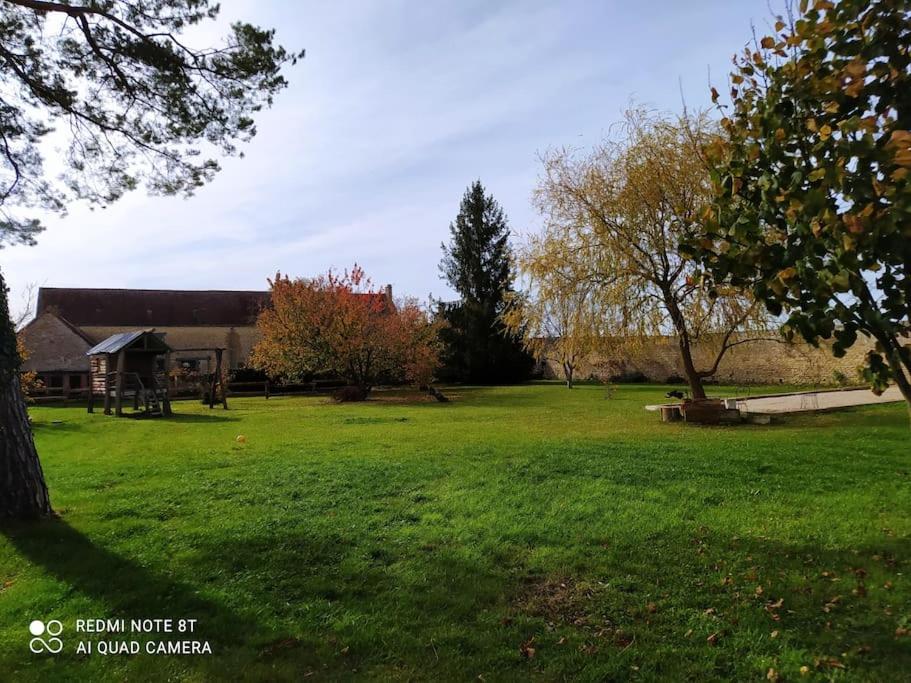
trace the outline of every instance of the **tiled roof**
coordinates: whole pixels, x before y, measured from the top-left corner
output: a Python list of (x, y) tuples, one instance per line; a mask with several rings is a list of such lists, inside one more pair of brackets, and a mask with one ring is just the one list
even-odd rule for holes
[(37, 313), (51, 311), (76, 326), (130, 326), (153, 327), (207, 325), (246, 326), (254, 323), (259, 312), (269, 304), (270, 295), (268, 291), (218, 291), (69, 288), (44, 288), (38, 290)]

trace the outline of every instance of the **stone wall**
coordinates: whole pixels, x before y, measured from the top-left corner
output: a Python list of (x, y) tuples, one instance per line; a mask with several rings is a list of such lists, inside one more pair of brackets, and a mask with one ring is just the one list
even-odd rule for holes
[[(860, 384), (859, 368), (864, 364), (864, 357), (874, 344), (861, 337), (843, 358), (836, 358), (832, 355), (830, 345), (824, 342), (818, 349), (804, 343), (789, 344), (775, 341), (759, 341), (741, 344), (730, 349), (725, 355), (713, 379), (719, 383), (752, 384), (837, 385), (842, 377), (850, 384)], [(583, 364), (576, 372), (577, 379), (600, 378), (625, 374), (629, 377), (639, 372), (650, 381), (664, 383), (670, 379), (684, 377), (677, 341), (670, 337), (662, 337), (648, 343), (642, 348), (615, 361), (605, 362), (594, 359)], [(695, 345), (694, 358), (698, 369), (708, 368), (714, 360), (715, 347), (711, 345)], [(543, 364), (544, 377), (562, 379), (563, 375), (559, 362), (548, 360)]]
[(29, 358), (23, 363), (23, 370), (43, 373), (56, 372), (88, 373), (89, 363), (85, 354), (91, 347), (88, 340), (83, 337), (69, 325), (53, 314), (46, 313), (37, 317), (19, 332), (19, 336), (29, 353)]

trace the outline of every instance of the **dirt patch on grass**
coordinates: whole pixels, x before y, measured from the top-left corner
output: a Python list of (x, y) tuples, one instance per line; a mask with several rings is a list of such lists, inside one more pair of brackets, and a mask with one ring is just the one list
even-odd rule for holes
[(581, 626), (599, 626), (605, 623), (605, 617), (597, 610), (598, 596), (605, 589), (602, 584), (577, 581), (571, 577), (534, 577), (529, 579), (517, 598), (513, 606), (517, 612), (545, 619), (550, 625)]
[[(634, 645), (636, 638), (621, 625), (623, 618), (616, 619), (607, 613), (609, 602), (606, 592), (608, 588), (605, 584), (578, 580), (565, 576), (529, 577), (511, 606), (511, 615), (541, 618), (546, 622), (546, 631), (555, 632), (551, 646), (573, 647), (587, 656), (593, 656), (605, 648), (625, 650)], [(536, 650), (530, 646), (536, 635), (530, 641), (526, 640), (520, 649), (524, 656), (531, 657)], [(512, 618), (507, 618), (503, 624), (512, 624)]]
[(424, 392), (412, 391), (389, 391), (388, 393), (381, 390), (372, 392), (366, 401), (373, 403), (386, 403), (403, 404), (426, 403), (437, 403), (436, 399)]

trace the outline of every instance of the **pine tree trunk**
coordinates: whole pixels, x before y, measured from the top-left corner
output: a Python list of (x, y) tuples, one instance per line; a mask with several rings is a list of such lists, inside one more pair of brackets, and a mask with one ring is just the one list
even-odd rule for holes
[(3, 277), (0, 273), (0, 519), (33, 519), (51, 514), (50, 502), (42, 470), (35, 447), (20, 385), (19, 374), (20, 362), (16, 348), (16, 335), (9, 315), (7, 291)]
[(5, 378), (0, 391), (0, 518), (13, 519), (33, 519), (51, 514), (50, 502), (42, 470), (35, 447), (23, 399), (21, 395), (18, 377)]

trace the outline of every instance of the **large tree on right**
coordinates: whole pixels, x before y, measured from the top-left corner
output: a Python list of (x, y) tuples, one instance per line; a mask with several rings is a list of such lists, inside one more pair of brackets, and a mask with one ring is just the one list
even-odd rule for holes
[(729, 106), (724, 106), (722, 124), (728, 135), (706, 148), (717, 198), (691, 248), (716, 283), (750, 288), (772, 313), (786, 315), (783, 332), (815, 344), (830, 338), (835, 355), (840, 356), (862, 335), (876, 340), (863, 371), (876, 392), (893, 382), (911, 406), (911, 361), (909, 307), (911, 296), (911, 8), (905, 0), (820, 0), (800, 3), (799, 17), (777, 18), (774, 36), (767, 36), (734, 60)]

